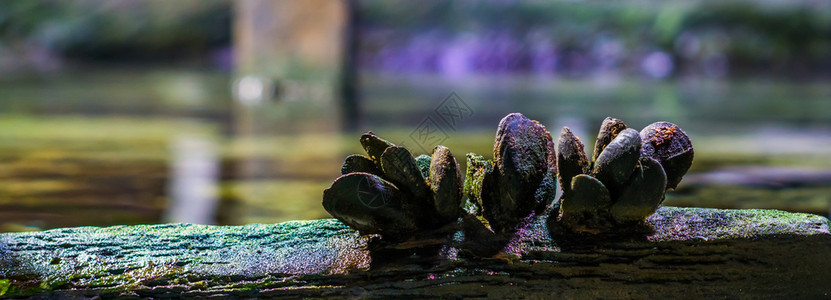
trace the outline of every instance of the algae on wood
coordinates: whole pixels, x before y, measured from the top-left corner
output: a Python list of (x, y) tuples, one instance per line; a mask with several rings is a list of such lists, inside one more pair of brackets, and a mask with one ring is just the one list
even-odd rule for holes
[(395, 295), (424, 297), (449, 296), (478, 297), (621, 297), (660, 296), (707, 297), (744, 296), (750, 297), (821, 296), (831, 292), (827, 283), (831, 276), (829, 220), (819, 216), (767, 210), (729, 210), (663, 207), (647, 221), (656, 231), (646, 236), (609, 241), (552, 240), (543, 220), (537, 220), (507, 245), (501, 258), (476, 259), (450, 248), (419, 252), (376, 248), (372, 241), (335, 220), (295, 221), (272, 225), (218, 226), (179, 224), (67, 228), (31, 233), (8, 233), (0, 236), (0, 296), (50, 295), (55, 296), (294, 296), (382, 297)]

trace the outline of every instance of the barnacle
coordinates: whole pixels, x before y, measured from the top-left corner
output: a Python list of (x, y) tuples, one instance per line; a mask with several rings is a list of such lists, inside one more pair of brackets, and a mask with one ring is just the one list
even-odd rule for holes
[(558, 143), (557, 165), (559, 173), (558, 177), (563, 190), (559, 212), (554, 212), (549, 219), (550, 224), (568, 229), (575, 233), (599, 233), (623, 226), (641, 223), (656, 210), (665, 197), (667, 189), (675, 188), (692, 163), (693, 151), (689, 137), (674, 124), (666, 122), (656, 122), (643, 129), (640, 133), (627, 127), (621, 120), (606, 117), (600, 128), (591, 162), (587, 157), (582, 142), (565, 126), (562, 131)]
[(462, 179), (461, 169), (449, 149), (443, 146), (436, 146), (431, 156), (421, 155), (415, 159), (406, 148), (394, 145), (369, 132), (361, 136), (360, 141), (368, 156), (358, 155), (351, 155), (346, 158), (341, 170), (342, 175), (323, 193), (323, 206), (332, 215), (346, 224), (366, 234), (379, 234), (392, 240), (404, 240), (413, 232), (433, 230), (455, 222), (462, 213)]

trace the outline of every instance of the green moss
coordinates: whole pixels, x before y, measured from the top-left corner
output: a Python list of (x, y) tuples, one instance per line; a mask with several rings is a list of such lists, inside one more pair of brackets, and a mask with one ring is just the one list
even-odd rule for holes
[(0, 296), (1, 296), (5, 295), (8, 291), (11, 285), (11, 283), (9, 279), (0, 279)]
[(683, 240), (703, 239), (707, 240), (724, 239), (737, 239), (758, 238), (779, 235), (805, 235), (828, 234), (831, 226), (828, 219), (821, 216), (811, 214), (793, 213), (775, 210), (753, 209), (730, 210), (697, 208), (661, 207), (658, 212), (646, 221), (656, 228), (656, 233), (648, 238), (654, 241)]
[(487, 160), (482, 156), (473, 153), (469, 153), (466, 155), (467, 159), (467, 166), (464, 184), (464, 194), (475, 203), (481, 205), (482, 202), (481, 195), (482, 186), (485, 174), (490, 173), (493, 167), (491, 161)]
[(428, 178), (429, 176), (431, 160), (431, 157), (425, 154), (423, 154), (416, 157), (415, 158), (415, 163), (419, 170), (422, 174), (424, 178)]

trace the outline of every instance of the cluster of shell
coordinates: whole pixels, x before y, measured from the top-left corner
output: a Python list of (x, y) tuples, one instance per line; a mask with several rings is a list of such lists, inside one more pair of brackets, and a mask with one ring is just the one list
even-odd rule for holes
[[(665, 191), (676, 186), (691, 165), (693, 152), (689, 138), (679, 127), (667, 122), (655, 122), (639, 132), (627, 128), (620, 120), (608, 118), (603, 122), (591, 161), (587, 158), (580, 140), (564, 127), (556, 151), (550, 134), (544, 126), (518, 113), (511, 113), (500, 121), (496, 135), (492, 162), (474, 153), (467, 154), (467, 170), (464, 178), (455, 158), (447, 147), (437, 145), (431, 156), (423, 155), (414, 158), (407, 149), (392, 144), (369, 132), (361, 136), (361, 143), (368, 156), (352, 155), (347, 157), (341, 171), (343, 175), (324, 191), (323, 206), (334, 217), (365, 234), (376, 234), (393, 241), (405, 240), (418, 233), (454, 231), (461, 220), (480, 220), (495, 233), (512, 233), (537, 216), (549, 214), (549, 223), (576, 233), (600, 233), (615, 227), (640, 224), (655, 211), (663, 200)], [(558, 179), (564, 193), (559, 201), (555, 202)], [(478, 218), (459, 218), (474, 213)]]
[(461, 169), (449, 149), (443, 146), (436, 146), (431, 156), (421, 155), (415, 159), (406, 148), (394, 145), (369, 132), (361, 136), (360, 142), (369, 156), (351, 155), (346, 158), (341, 170), (342, 176), (335, 180), (331, 187), (324, 191), (323, 206), (332, 215), (346, 224), (364, 233), (377, 233), (393, 240), (405, 239), (413, 232), (438, 229), (446, 225), (456, 222), (462, 211), (462, 178)]
[(560, 223), (575, 232), (597, 233), (629, 224), (638, 224), (654, 213), (663, 200), (668, 189), (675, 188), (691, 165), (693, 157), (693, 149), (687, 135), (674, 124), (666, 122), (656, 122), (646, 127), (639, 132), (626, 126), (621, 120), (607, 117), (603, 122), (597, 137), (591, 161), (589, 161), (581, 141), (566, 126), (562, 130), (557, 147), (558, 175), (563, 192), (560, 202)]

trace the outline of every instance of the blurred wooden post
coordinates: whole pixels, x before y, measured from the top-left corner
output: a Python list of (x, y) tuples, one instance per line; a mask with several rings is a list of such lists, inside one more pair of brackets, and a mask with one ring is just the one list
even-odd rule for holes
[(296, 130), (335, 131), (341, 124), (336, 121), (340, 117), (336, 108), (346, 109), (336, 102), (344, 103), (340, 95), (352, 93), (347, 85), (341, 85), (341, 77), (345, 75), (353, 80), (349, 72), (342, 72), (343, 67), (351, 68), (355, 66), (344, 63), (348, 43), (346, 39), (349, 10), (348, 0), (235, 0), (234, 42), (237, 82), (235, 89), (237, 125), (236, 133), (242, 135)]
[(341, 79), (341, 87), (340, 94), (341, 98), (342, 120), (342, 129), (349, 132), (355, 131), (359, 129), (362, 116), (360, 110), (358, 84), (357, 58), (359, 39), (359, 30), (358, 25), (360, 18), (359, 11), (357, 7), (357, 0), (346, 0), (347, 22), (345, 32), (344, 46)]
[[(298, 195), (310, 186), (320, 185), (320, 190), (337, 175), (343, 154), (339, 152), (339, 137), (344, 109), (342, 95), (350, 90), (342, 83), (344, 77), (355, 78), (343, 69), (352, 67), (344, 61), (349, 56), (347, 49), (348, 0), (234, 0), (234, 52), (236, 64), (234, 88), (233, 121), (234, 144), (232, 158), (225, 166), (234, 177), (229, 189), (234, 201), (223, 201), (219, 210), (220, 223), (229, 224), (311, 218), (325, 216), (324, 209), (304, 215), (291, 215), (283, 207), (300, 207), (308, 203), (319, 203), (319, 193)], [(325, 151), (301, 151), (295, 141), (325, 141)], [(320, 165), (333, 166), (330, 175), (315, 177), (313, 169)], [(290, 192), (273, 193), (268, 189), (275, 186)], [(255, 180), (259, 184), (254, 187), (244, 185)]]

